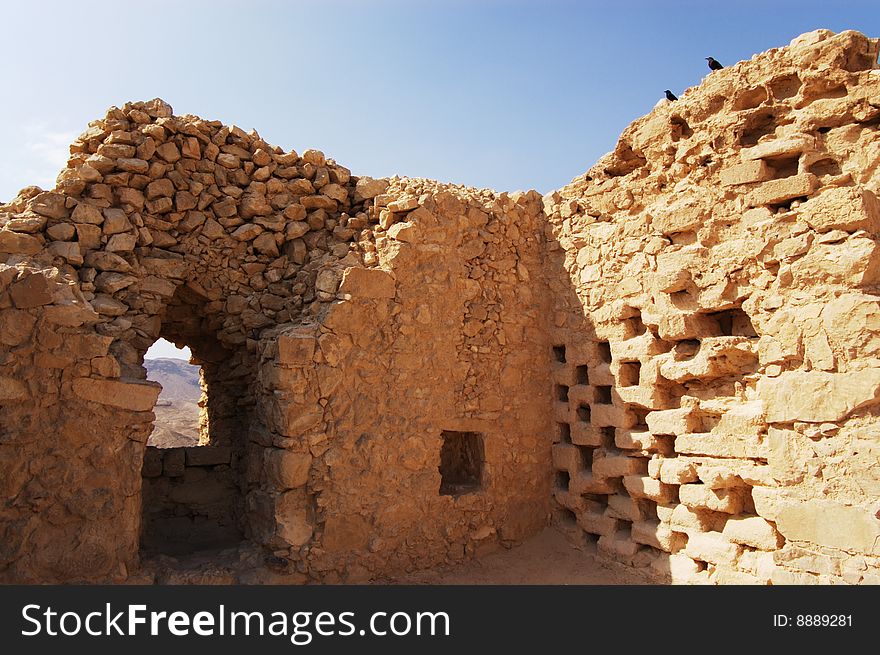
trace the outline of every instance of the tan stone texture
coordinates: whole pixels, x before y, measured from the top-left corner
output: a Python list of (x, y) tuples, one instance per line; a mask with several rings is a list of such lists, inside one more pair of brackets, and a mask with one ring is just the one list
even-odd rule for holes
[[(880, 358), (878, 211), (880, 164), (878, 42), (856, 33), (819, 31), (720, 71), (626, 128), (613, 152), (559, 191), (499, 193), (421, 179), (358, 177), (320, 151), (287, 152), (240, 128), (173, 112), (161, 99), (113, 107), (79, 137), (53, 191), (29, 187), (0, 209), (0, 420), (7, 428), (0, 443), (0, 580), (19, 582), (119, 582), (161, 578), (152, 556), (246, 544), (254, 559), (235, 581), (266, 580), (272, 570), (285, 581), (360, 582), (453, 563), (522, 541), (552, 521), (578, 544), (677, 584), (870, 583), (880, 572), (878, 397)], [(147, 448), (158, 388), (145, 380), (144, 353), (160, 336), (190, 348), (202, 370), (201, 447)]]

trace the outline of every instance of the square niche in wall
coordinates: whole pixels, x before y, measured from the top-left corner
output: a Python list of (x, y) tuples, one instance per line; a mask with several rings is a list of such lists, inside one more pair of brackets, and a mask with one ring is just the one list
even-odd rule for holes
[(480, 490), (482, 486), (482, 477), (484, 458), (484, 443), (482, 434), (474, 432), (443, 431), (441, 435), (442, 439), (439, 470), (441, 475), (440, 495), (458, 496)]

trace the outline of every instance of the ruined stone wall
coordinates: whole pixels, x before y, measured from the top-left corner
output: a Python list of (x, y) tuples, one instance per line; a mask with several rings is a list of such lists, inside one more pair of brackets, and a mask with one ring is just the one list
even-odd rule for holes
[(236, 546), (243, 540), (242, 527), (246, 523), (239, 485), (238, 467), (241, 459), (231, 446), (201, 446), (161, 449), (149, 445), (146, 450), (143, 468), (142, 496), (141, 552), (148, 557), (159, 554), (182, 555), (202, 550)]
[[(422, 180), (357, 178), (318, 151), (287, 152), (235, 127), (173, 113), (161, 100), (112, 108), (77, 140), (55, 190), (27, 189), (0, 211), (0, 581), (148, 581), (154, 569), (141, 557), (185, 547), (187, 527), (205, 526), (190, 545), (219, 546), (240, 533), (254, 570), (228, 581), (366, 581), (463, 559), (518, 542), (553, 519), (579, 543), (678, 583), (877, 582), (880, 553), (878, 509), (878, 265), (880, 126), (878, 43), (857, 34), (819, 31), (717, 73), (627, 128), (614, 152), (558, 193), (497, 193)], [(204, 374), (203, 446), (183, 451), (146, 449), (159, 387), (145, 380), (143, 354), (159, 336), (190, 347)]]
[[(379, 269), (349, 269), (342, 277), (338, 298), (319, 325), (298, 328), (279, 335), (275, 362), (266, 362), (263, 378), (298, 394), (286, 403), (288, 438), (275, 443), (285, 447), (296, 434), (298, 450), (312, 462), (306, 490), (285, 492), (314, 497), (314, 541), (304, 543), (299, 555), (327, 580), (360, 581), (449, 562), (515, 543), (545, 526), (549, 509), (549, 426), (546, 368), (540, 363), (548, 345), (543, 324), (548, 299), (534, 292), (529, 282), (541, 269), (539, 194), (475, 194), (430, 182), (412, 181), (377, 198), (376, 207), (388, 229), (375, 240)], [(482, 441), (481, 475), (470, 490), (446, 492), (441, 488), (441, 456), (444, 432), (477, 433)], [(300, 544), (312, 530), (291, 525), (293, 516), (277, 518), (292, 528), (293, 544)]]
[[(541, 429), (542, 374), (526, 375), (526, 363), (540, 359), (544, 296), (520, 288), (539, 267), (541, 230), (538, 194), (496, 194), (423, 182), (358, 179), (318, 151), (285, 152), (244, 131), (190, 116), (175, 117), (166, 103), (156, 101), (113, 108), (78, 139), (55, 191), (27, 188), (2, 210), (2, 323), (0, 476), (3, 480), (1, 578), (25, 581), (125, 580), (139, 571), (139, 552), (178, 551), (185, 530), (215, 519), (218, 534), (238, 532), (265, 553), (284, 581), (372, 578), (452, 560), (518, 540), (545, 524), (549, 510), (547, 429)], [(229, 462), (180, 468), (180, 452), (144, 453), (159, 387), (145, 380), (143, 353), (160, 336), (192, 349), (194, 362), (202, 365), (205, 394), (201, 436), (212, 451), (188, 451), (183, 459), (229, 450)], [(440, 453), (443, 430), (480, 432), (479, 487), (456, 498), (440, 495)], [(215, 483), (230, 511), (218, 515), (219, 500), (206, 489)], [(190, 540), (207, 547), (210, 525)]]
[(880, 205), (880, 76), (877, 69), (878, 42), (850, 32), (835, 36), (822, 30), (712, 75), (674, 103), (665, 102), (624, 131), (616, 150), (567, 187), (547, 196), (550, 284), (557, 302), (554, 330), (557, 440), (553, 454), (560, 519), (576, 538), (596, 542), (601, 552), (678, 582), (753, 583), (880, 582), (880, 456), (878, 309)]

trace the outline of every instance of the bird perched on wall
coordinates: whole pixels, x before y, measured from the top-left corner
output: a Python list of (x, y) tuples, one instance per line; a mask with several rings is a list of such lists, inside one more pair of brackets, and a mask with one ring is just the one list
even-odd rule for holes
[(723, 65), (711, 56), (705, 58), (707, 62), (710, 69), (714, 71), (723, 69)]
[(674, 101), (678, 100), (677, 96), (674, 95), (669, 89), (665, 90), (665, 96), (668, 101)]

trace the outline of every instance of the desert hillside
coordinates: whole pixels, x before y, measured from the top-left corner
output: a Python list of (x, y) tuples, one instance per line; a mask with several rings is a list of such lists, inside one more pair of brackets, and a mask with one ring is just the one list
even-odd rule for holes
[(162, 384), (162, 389), (155, 410), (156, 417), (155, 426), (148, 443), (158, 447), (176, 447), (193, 445), (198, 442), (198, 425), (199, 409), (198, 402), (201, 395), (199, 384), (199, 367), (191, 364), (184, 360), (171, 358), (146, 359), (144, 364), (147, 370), (149, 379)]

